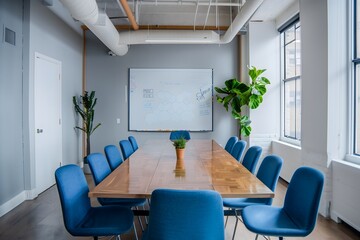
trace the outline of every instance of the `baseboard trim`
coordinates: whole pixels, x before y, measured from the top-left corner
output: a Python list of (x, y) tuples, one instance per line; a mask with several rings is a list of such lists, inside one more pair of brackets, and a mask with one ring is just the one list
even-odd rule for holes
[(6, 202), (0, 206), (0, 217), (4, 216), (4, 215), (12, 210), (22, 203), (26, 200), (31, 200), (37, 197), (38, 196), (35, 189), (33, 190), (27, 190), (23, 191), (13, 198)]

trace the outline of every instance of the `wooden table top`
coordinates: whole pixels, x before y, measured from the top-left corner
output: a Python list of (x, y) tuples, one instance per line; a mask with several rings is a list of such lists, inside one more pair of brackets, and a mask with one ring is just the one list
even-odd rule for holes
[(226, 151), (218, 144), (213, 140), (191, 140), (186, 143), (184, 162), (177, 165), (175, 150), (170, 140), (152, 140), (138, 149), (129, 159), (124, 162), (97, 186), (89, 192), (89, 197), (116, 198), (150, 198), (152, 191), (158, 188), (183, 189), (191, 190), (205, 189), (216, 190), (224, 197), (263, 198), (274, 197), (274, 193), (244, 167), (239, 163)]

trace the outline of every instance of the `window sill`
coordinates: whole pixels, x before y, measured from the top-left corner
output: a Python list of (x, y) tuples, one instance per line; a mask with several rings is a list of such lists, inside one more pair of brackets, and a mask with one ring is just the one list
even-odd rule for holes
[(344, 160), (351, 163), (355, 164), (360, 165), (360, 156), (352, 155), (348, 154), (346, 155)]
[(272, 141), (288, 147), (294, 148), (300, 150), (301, 150), (301, 148), (300, 144), (296, 144), (288, 142), (289, 141), (284, 141), (281, 139), (279, 140), (274, 140)]
[(301, 150), (301, 141), (293, 139), (282, 137), (278, 140), (276, 140), (280, 143), (286, 144), (290, 146), (299, 147)]

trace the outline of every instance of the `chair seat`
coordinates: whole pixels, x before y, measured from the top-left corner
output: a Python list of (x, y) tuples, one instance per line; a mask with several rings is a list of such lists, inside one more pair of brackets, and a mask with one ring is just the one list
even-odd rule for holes
[(306, 230), (302, 229), (293, 222), (282, 208), (278, 208), (265, 205), (258, 205), (254, 206), (245, 207), (242, 211), (242, 216), (245, 225), (249, 230), (258, 234), (270, 236), (280, 236), (284, 237), (289, 236), (307, 236), (310, 232)]
[(227, 198), (223, 199), (223, 206), (235, 209), (242, 209), (248, 206), (254, 205), (265, 204), (269, 201), (268, 200), (267, 198), (258, 198), (260, 199), (252, 198)]
[(107, 205), (119, 205), (123, 207), (127, 207), (129, 208), (138, 206), (142, 206), (146, 203), (146, 199), (130, 198), (98, 198), (99, 203), (104, 206)]
[(102, 206), (100, 207), (94, 207), (90, 209), (88, 213), (83, 222), (80, 223), (76, 228), (72, 229), (68, 229), (71, 234), (75, 236), (96, 236), (113, 235), (117, 235), (121, 232), (125, 232), (129, 231), (132, 227), (133, 221), (133, 215), (132, 211), (128, 208), (116, 206)]

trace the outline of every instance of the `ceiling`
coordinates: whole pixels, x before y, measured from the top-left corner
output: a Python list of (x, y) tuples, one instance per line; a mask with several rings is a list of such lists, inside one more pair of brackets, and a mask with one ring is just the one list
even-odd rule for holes
[(43, 4), (48, 6), (54, 12), (75, 29), (79, 31), (81, 24), (84, 31), (88, 29), (96, 35), (110, 50), (114, 55), (122, 56), (126, 54), (130, 45), (139, 44), (225, 44), (231, 41), (240, 31), (245, 31), (248, 21), (271, 21), (297, 0), (41, 0)]
[[(127, 1), (136, 21), (141, 28), (148, 28), (158, 26), (158, 28), (172, 28), (184, 26), (192, 27), (196, 26), (196, 29), (202, 29), (204, 26), (219, 29), (227, 28), (237, 13), (239, 8), (247, 1), (243, 0), (130, 0)], [(268, 21), (274, 19), (297, 0), (265, 0), (251, 19), (254, 21)], [(101, 11), (105, 11), (115, 26), (119, 25), (123, 28), (130, 27), (129, 20), (119, 0), (96, 0), (98, 6)], [(49, 6), (49, 8), (75, 30), (80, 33), (82, 32), (81, 27), (82, 23), (72, 18), (68, 10), (62, 6), (59, 0), (42, 0), (43, 4)]]
[[(236, 15), (239, 10), (247, 0), (128, 0), (127, 2), (139, 26), (195, 26), (200, 29), (205, 27), (228, 27)], [(273, 20), (287, 8), (297, 0), (265, 0), (255, 14), (252, 19), (258, 21), (266, 21)], [(114, 25), (129, 25), (129, 21), (119, 0), (96, 0), (100, 9), (106, 12)]]

